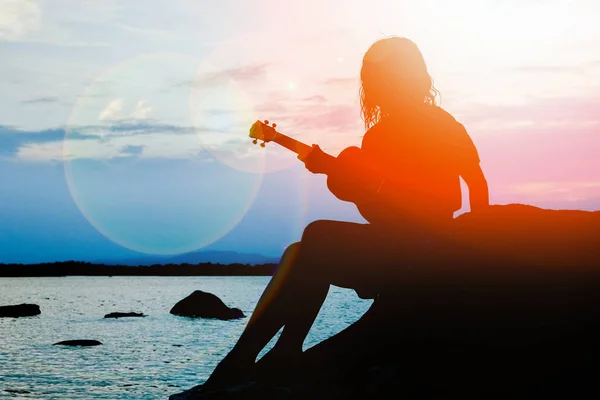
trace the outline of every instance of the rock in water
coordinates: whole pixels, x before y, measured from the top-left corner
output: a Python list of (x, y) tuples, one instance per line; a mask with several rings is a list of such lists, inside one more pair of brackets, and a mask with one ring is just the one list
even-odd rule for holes
[(17, 305), (0, 306), (0, 317), (13, 317), (11, 318), (24, 317), (35, 316), (41, 314), (39, 305), (33, 304), (21, 304)]
[(96, 340), (68, 340), (66, 341), (62, 341), (54, 344), (54, 345), (75, 346), (82, 346), (86, 347), (93, 346), (102, 345), (102, 343)]
[(15, 394), (31, 394), (31, 392), (23, 389), (5, 389), (4, 391), (8, 393)]
[(128, 312), (129, 313), (118, 312), (114, 312), (105, 315), (104, 318), (116, 318), (135, 317), (143, 317), (147, 316), (142, 313)]
[(171, 314), (188, 317), (213, 318), (225, 320), (244, 318), (245, 316), (241, 310), (237, 308), (230, 308), (223, 303), (223, 301), (213, 294), (197, 290), (190, 295), (176, 303), (174, 307), (170, 311)]

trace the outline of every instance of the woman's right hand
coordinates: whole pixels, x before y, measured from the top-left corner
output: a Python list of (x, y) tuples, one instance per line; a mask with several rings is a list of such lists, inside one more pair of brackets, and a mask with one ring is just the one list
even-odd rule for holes
[(298, 159), (304, 162), (306, 168), (311, 172), (316, 174), (323, 173), (327, 173), (329, 166), (331, 157), (326, 154), (317, 144), (312, 144), (312, 150), (307, 153), (298, 155)]

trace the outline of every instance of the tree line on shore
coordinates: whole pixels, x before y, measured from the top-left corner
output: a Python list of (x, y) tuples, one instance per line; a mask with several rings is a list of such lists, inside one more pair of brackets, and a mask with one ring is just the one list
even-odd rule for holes
[(270, 276), (274, 274), (278, 264), (251, 265), (247, 264), (219, 264), (211, 263), (189, 264), (158, 264), (147, 266), (110, 265), (78, 261), (64, 261), (60, 262), (33, 264), (0, 264), (0, 277), (46, 277), (69, 276)]

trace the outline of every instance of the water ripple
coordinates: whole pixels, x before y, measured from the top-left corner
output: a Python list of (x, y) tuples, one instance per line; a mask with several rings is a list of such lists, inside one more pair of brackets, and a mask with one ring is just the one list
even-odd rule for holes
[[(247, 323), (248, 318), (229, 321), (184, 318), (170, 315), (169, 310), (178, 301), (197, 289), (217, 294), (228, 306), (237, 307), (249, 316), (268, 281), (268, 277), (68, 277), (64, 278), (0, 278), (0, 304), (38, 303), (43, 313), (39, 316), (19, 319), (1, 318), (0, 326), (0, 398), (53, 399), (164, 399), (169, 395), (204, 381), (217, 363), (233, 345)], [(372, 302), (359, 299), (352, 291), (333, 287), (307, 339), (305, 347), (309, 347), (343, 329), (361, 316)], [(103, 342), (102, 346), (75, 348), (51, 345), (59, 341), (73, 339), (94, 339)], [(142, 312), (149, 316), (142, 318), (102, 319), (105, 314), (115, 311)]]

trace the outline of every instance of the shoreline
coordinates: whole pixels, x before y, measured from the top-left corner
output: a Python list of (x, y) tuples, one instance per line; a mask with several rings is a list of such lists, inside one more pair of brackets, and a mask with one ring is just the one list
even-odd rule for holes
[(220, 264), (210, 263), (188, 264), (158, 264), (147, 266), (114, 265), (98, 264), (87, 262), (66, 261), (65, 262), (34, 264), (0, 264), (0, 278), (31, 277), (55, 277), (78, 276), (273, 276), (278, 264), (260, 264), (256, 265), (244, 264)]

